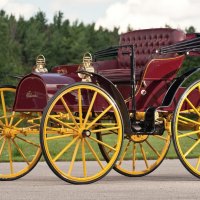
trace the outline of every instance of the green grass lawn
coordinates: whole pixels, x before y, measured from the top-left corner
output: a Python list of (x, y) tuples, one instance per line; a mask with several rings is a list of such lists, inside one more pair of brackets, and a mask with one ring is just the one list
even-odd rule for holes
[[(16, 141), (19, 147), (24, 153), (28, 159), (29, 160), (31, 160), (35, 153), (37, 149), (35, 146), (28, 144), (23, 141), (16, 139)], [(51, 144), (50, 145), (51, 153), (52, 157), (56, 156), (66, 145), (68, 143), (64, 140), (60, 141), (59, 140), (55, 142), (55, 141)], [(15, 145), (12, 145), (12, 156), (14, 161), (23, 161), (21, 154), (20, 154)], [(64, 153), (60, 160), (70, 160), (74, 150), (75, 146), (74, 144), (67, 152), (68, 153)], [(1, 161), (9, 161), (8, 146), (7, 144), (6, 144), (0, 158)], [(171, 158), (177, 158), (177, 156), (174, 150), (173, 144), (172, 143), (168, 151), (167, 158), (173, 159)], [(103, 158), (99, 149), (98, 145), (95, 145), (94, 142), (90, 142), (95, 151), (102, 160)], [(39, 138), (36, 136), (28, 136), (28, 140), (34, 142), (35, 144), (39, 144)], [(155, 153), (146, 149), (145, 151), (149, 158), (154, 159), (156, 158)], [(94, 158), (91, 152), (89, 150), (85, 158), (88, 160), (94, 160)], [(156, 142), (151, 142), (151, 144), (156, 148), (160, 148), (158, 147), (162, 145), (161, 141), (160, 143)], [(125, 159), (131, 159), (131, 150), (128, 150), (127, 154)], [(78, 154), (76, 159), (79, 160), (81, 159), (81, 149), (79, 149)], [(138, 159), (142, 159), (142, 155), (140, 151), (138, 149), (137, 155)], [(2, 145), (3, 141), (0, 141), (0, 149)], [(23, 136), (24, 139), (27, 136)]]
[(170, 159), (174, 159), (178, 158), (174, 148), (173, 142), (171, 142), (170, 147), (166, 156), (166, 158)]

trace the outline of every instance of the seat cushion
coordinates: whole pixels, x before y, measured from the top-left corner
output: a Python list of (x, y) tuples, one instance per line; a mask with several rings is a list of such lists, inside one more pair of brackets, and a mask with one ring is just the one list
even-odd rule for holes
[[(148, 29), (132, 31), (127, 33), (122, 34), (120, 37), (119, 45), (134, 45), (135, 58), (136, 70), (135, 68), (136, 75), (136, 79), (140, 79), (143, 72), (147, 63), (153, 58), (158, 58), (173, 57), (177, 54), (165, 55), (159, 55), (155, 54), (156, 50), (163, 46), (165, 46), (173, 44), (179, 41), (183, 41), (186, 37), (185, 33), (183, 31), (169, 28), (158, 28), (156, 29)], [(118, 61), (118, 68), (122, 69), (130, 69), (130, 56), (128, 55), (124, 55), (121, 53), (126, 52), (130, 52), (130, 48), (125, 48), (125, 47), (120, 50), (119, 51), (117, 59)]]

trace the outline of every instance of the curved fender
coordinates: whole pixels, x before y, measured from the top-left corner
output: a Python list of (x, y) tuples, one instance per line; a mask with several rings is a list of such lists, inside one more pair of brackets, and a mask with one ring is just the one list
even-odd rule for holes
[(89, 72), (83, 71), (78, 72), (81, 73), (89, 75), (91, 78), (92, 82), (96, 84), (97, 83), (112, 96), (119, 108), (122, 115), (124, 127), (124, 132), (127, 133), (127, 134), (132, 132), (131, 127), (130, 121), (129, 114), (127, 107), (121, 94), (119, 91), (111, 81), (101, 75), (100, 75), (96, 73)]
[(196, 67), (198, 68), (194, 68), (188, 71), (181, 76), (175, 79), (174, 81), (169, 88), (163, 100), (162, 105), (161, 107), (165, 107), (170, 106), (170, 105), (172, 102), (178, 90), (191, 76), (200, 71), (200, 67)]
[(75, 83), (76, 81), (74, 77), (69, 77), (68, 75), (55, 73), (31, 73), (22, 78), (18, 84), (16, 93), (15, 102), (13, 107), (14, 111), (24, 111), (22, 112), (32, 111), (41, 112), (47, 104), (48, 100), (53, 97), (54, 94), (63, 86)]

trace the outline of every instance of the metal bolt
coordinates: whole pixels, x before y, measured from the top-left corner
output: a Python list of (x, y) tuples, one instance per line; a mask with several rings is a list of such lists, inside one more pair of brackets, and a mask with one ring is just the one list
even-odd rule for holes
[(90, 136), (90, 131), (87, 131), (85, 132), (86, 136)]
[(141, 95), (143, 95), (143, 96), (147, 94), (146, 90), (141, 90)]

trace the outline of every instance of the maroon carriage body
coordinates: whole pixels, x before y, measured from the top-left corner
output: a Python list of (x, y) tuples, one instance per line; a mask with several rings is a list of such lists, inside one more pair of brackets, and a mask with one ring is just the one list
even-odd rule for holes
[(74, 79), (63, 74), (49, 73), (33, 73), (26, 76), (19, 82), (16, 93), (16, 97), (14, 105), (14, 110), (17, 111), (43, 111), (44, 107), (46, 106), (49, 99), (62, 87), (66, 85), (74, 83), (75, 81)]
[[(70, 85), (76, 82), (80, 82), (82, 80), (78, 77), (77, 73), (73, 73), (73, 69), (70, 74), (48, 73), (33, 73), (26, 76), (19, 83), (17, 88), (15, 101), (13, 110), (21, 112), (42, 112), (46, 106), (48, 102), (58, 90), (65, 86)], [(70, 106), (70, 110), (74, 112), (78, 111), (77, 93), (73, 92), (64, 96), (65, 102)], [(94, 109), (97, 112), (101, 112), (107, 107), (107, 103), (99, 95), (96, 102), (95, 100)], [(87, 92), (82, 91), (83, 101), (83, 112), (87, 110), (90, 104), (91, 99), (93, 94)], [(55, 111), (62, 111), (65, 109), (62, 103), (59, 100), (55, 107)]]
[[(161, 105), (164, 97), (169, 87), (176, 76), (179, 69), (181, 67), (185, 57), (184, 55), (181, 56), (175, 53), (174, 54), (160, 55), (156, 53), (156, 50), (164, 46), (170, 45), (186, 39), (186, 35), (183, 31), (174, 29), (166, 28), (159, 28), (157, 29), (150, 29), (133, 31), (126, 33), (122, 34), (120, 37), (119, 45), (134, 45), (135, 63), (135, 71), (137, 88), (136, 93), (136, 107), (137, 111), (145, 111), (148, 107), (153, 106), (157, 107)], [(131, 72), (130, 55), (126, 53), (127, 54), (122, 53), (130, 50), (124, 46), (122, 49), (119, 49), (116, 59), (99, 61), (94, 62), (93, 65), (95, 69), (95, 72), (105, 77), (114, 83), (118, 89), (121, 93), (124, 99), (128, 99), (130, 97), (131, 89), (130, 83), (131, 77)], [(58, 66), (53, 69), (54, 72), (61, 72), (72, 71), (77, 68), (77, 65), (61, 65), (63, 66)], [(175, 97), (171, 107), (165, 108), (169, 110), (174, 110), (177, 99), (184, 90), (180, 88), (177, 94), (180, 94)], [(127, 105), (129, 111), (132, 109), (131, 100)]]
[[(134, 45), (135, 60), (136, 90), (136, 111), (145, 111), (147, 108), (152, 106), (157, 107), (161, 106), (163, 100), (170, 86), (177, 75), (179, 69), (184, 61), (185, 55), (178, 55), (177, 53), (161, 55), (156, 52), (159, 48), (173, 44), (187, 39), (186, 35), (183, 31), (167, 28), (161, 28), (157, 29), (150, 29), (133, 31), (121, 35), (119, 45)], [(18, 85), (16, 98), (14, 106), (14, 110), (19, 111), (42, 111), (51, 97), (55, 94), (55, 92), (65, 85), (69, 85), (73, 83), (81, 81), (76, 72), (78, 69), (79, 65), (63, 65), (52, 68), (53, 73), (41, 74), (33, 73), (23, 78)], [(131, 92), (130, 79), (131, 81), (130, 55), (124, 54), (123, 51), (128, 51), (130, 50), (124, 47), (119, 50), (116, 59), (92, 62), (96, 73), (102, 75), (113, 83), (121, 93), (125, 100), (129, 98)], [(177, 100), (185, 89), (180, 87), (170, 107), (165, 108), (166, 111), (173, 111), (176, 105)], [(77, 102), (72, 97), (65, 101), (70, 105), (71, 105), (73, 110), (77, 109), (76, 104)], [(102, 102), (95, 104), (95, 111), (102, 111)], [(132, 108), (131, 101), (130, 100), (127, 104), (129, 112)], [(85, 100), (85, 108), (86, 110), (90, 102)], [(188, 38), (192, 37), (190, 34)]]

